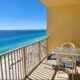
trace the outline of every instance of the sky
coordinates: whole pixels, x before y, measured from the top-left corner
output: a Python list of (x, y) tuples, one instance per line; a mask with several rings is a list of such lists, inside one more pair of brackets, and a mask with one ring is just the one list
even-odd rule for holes
[(20, 30), (24, 29), (22, 30), (27, 29), (46, 29), (46, 7), (39, 1), (41, 0), (0, 0), (0, 30)]

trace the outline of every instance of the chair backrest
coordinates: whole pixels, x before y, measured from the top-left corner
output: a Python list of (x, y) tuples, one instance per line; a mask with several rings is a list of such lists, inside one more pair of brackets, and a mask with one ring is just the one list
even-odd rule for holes
[(61, 47), (66, 48), (75, 48), (75, 45), (74, 44), (70, 42), (67, 42), (61, 45), (63, 46)]

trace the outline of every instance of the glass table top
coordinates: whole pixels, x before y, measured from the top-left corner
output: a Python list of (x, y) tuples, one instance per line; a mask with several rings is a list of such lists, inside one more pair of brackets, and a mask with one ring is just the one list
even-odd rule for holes
[(72, 54), (76, 55), (80, 55), (80, 48), (68, 48), (56, 47), (58, 48), (53, 48), (52, 51), (53, 53), (58, 54), (67, 54), (72, 55)]

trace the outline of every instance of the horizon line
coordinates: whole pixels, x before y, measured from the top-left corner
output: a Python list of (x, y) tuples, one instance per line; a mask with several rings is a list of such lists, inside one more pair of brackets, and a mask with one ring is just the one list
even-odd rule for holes
[(48, 30), (46, 29), (1, 29), (0, 31), (3, 30)]

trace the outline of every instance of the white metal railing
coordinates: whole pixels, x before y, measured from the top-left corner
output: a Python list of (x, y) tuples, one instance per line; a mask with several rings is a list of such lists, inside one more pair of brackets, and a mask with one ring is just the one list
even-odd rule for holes
[(18, 80), (25, 79), (33, 70), (47, 55), (47, 39), (43, 40), (37, 42), (30, 45), (25, 46), (14, 50), (9, 52), (2, 55), (0, 55), (0, 80), (16, 80), (14, 79)]

